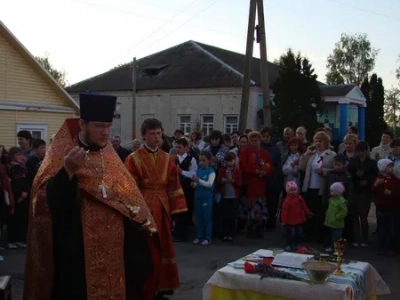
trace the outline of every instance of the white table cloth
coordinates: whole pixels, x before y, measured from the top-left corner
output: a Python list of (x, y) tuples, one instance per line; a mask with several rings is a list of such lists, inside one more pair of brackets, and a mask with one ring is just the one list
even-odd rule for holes
[[(216, 271), (204, 286), (203, 291), (203, 300), (210, 300), (213, 286), (217, 286), (226, 289), (259, 292), (257, 293), (273, 296), (278, 296), (290, 300), (308, 300), (312, 299), (335, 300), (367, 300), (374, 296), (386, 294), (390, 294), (390, 289), (371, 264), (363, 262), (356, 262), (342, 265), (342, 269), (346, 272), (346, 276), (342, 277), (330, 275), (328, 282), (320, 284), (312, 284), (305, 282), (272, 278), (265, 278), (260, 281), (260, 275), (256, 274), (246, 274), (243, 269), (238, 269), (228, 265)], [(304, 270), (286, 269), (282, 269), (294, 275), (309, 279)]]

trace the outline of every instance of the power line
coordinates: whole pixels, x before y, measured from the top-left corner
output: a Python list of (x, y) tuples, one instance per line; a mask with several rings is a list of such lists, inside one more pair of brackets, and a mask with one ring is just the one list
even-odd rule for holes
[[(97, 8), (109, 11), (113, 11), (124, 14), (130, 15), (134, 15), (137, 17), (142, 17), (148, 19), (163, 21), (164, 22), (168, 20), (168, 19), (159, 18), (147, 15), (141, 13), (136, 11), (134, 12), (103, 5), (91, 2), (89, 2), (82, 0), (69, 0), (69, 1), (78, 3), (83, 4), (89, 6), (97, 7)], [(196, 17), (200, 18), (207, 19), (225, 23), (229, 23), (236, 24), (238, 23), (235, 21), (206, 16), (200, 16), (202, 15)], [(173, 11), (177, 11), (177, 10), (169, 7), (152, 3), (144, 2), (146, 1), (131, 0), (131, 2), (146, 4), (152, 6), (170, 10)], [(174, 23), (178, 24), (181, 22), (174, 21), (170, 21), (170, 23)], [(193, 14), (184, 13), (184, 15), (193, 16)], [(191, 25), (187, 25), (190, 27), (196, 27), (198, 26)]]
[[(138, 3), (150, 6), (157, 7), (168, 10), (173, 11), (177, 11), (177, 10), (171, 7), (154, 3), (146, 2), (148, 1), (136, 0), (130, 0), (128, 1)], [(215, 17), (205, 16), (199, 15), (198, 18), (213, 20), (215, 21), (227, 23), (237, 24), (237, 22), (232, 20), (216, 18)], [(193, 16), (193, 14), (185, 13), (183, 13), (184, 15)]]
[(358, 10), (371, 14), (395, 20), (400, 21), (400, 18), (395, 16), (392, 16), (380, 13), (366, 9), (352, 5), (352, 4), (340, 2), (341, 1), (331, 0), (325, 0), (328, 1), (333, 2), (337, 4), (345, 6)]
[(144, 38), (138, 42), (134, 44), (135, 45), (129, 47), (126, 51), (127, 52), (131, 50), (136, 48), (138, 46), (144, 41), (148, 39), (155, 34), (166, 25), (172, 21), (181, 14), (192, 6), (195, 2), (199, 1), (200, 0), (195, 0), (181, 10), (176, 13), (173, 17), (165, 21), (162, 25), (157, 28), (152, 32)]
[[(165, 22), (168, 20), (160, 18), (129, 11), (97, 4), (95, 3), (88, 2), (81, 0), (69, 0), (69, 1), (78, 3), (83, 4), (89, 6), (97, 7), (97, 8), (109, 11), (109, 10), (128, 15), (133, 16), (133, 15), (137, 17), (140, 16), (147, 19), (160, 21)], [(186, 24), (186, 26), (203, 30), (208, 31), (219, 33), (226, 35), (237, 36), (237, 32), (226, 31), (213, 28), (205, 27), (200, 26), (191, 24)], [(173, 21), (169, 21), (169, 23), (174, 24), (182, 24), (179, 22), (175, 21), (171, 20)], [(214, 19), (222, 22), (226, 22), (224, 20), (220, 19)], [(203, 19), (203, 16), (199, 16), (202, 17)]]
[(181, 28), (193, 20), (199, 15), (213, 6), (221, 0), (216, 0), (213, 2), (205, 8), (191, 18), (186, 21), (179, 26), (170, 31), (166, 34), (165, 34), (150, 45), (138, 53), (139, 54), (151, 47), (169, 35), (177, 30)]

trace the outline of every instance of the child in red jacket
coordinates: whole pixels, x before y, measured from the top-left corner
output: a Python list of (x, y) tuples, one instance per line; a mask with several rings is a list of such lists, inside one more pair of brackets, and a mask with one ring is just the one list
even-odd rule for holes
[(236, 156), (233, 152), (229, 152), (225, 154), (225, 164), (226, 166), (220, 169), (218, 175), (218, 190), (222, 198), (221, 202), (222, 208), (222, 227), (224, 236), (223, 241), (232, 243), (235, 229), (235, 223), (237, 215), (239, 196), (240, 198), (240, 189), (242, 185), (242, 173), (240, 169), (236, 167)]
[(286, 228), (286, 251), (293, 251), (298, 242), (299, 242), (302, 230), (302, 225), (306, 222), (307, 218), (312, 216), (312, 213), (306, 205), (304, 200), (298, 192), (298, 188), (297, 184), (293, 181), (289, 181), (286, 185), (286, 189), (287, 195), (283, 201), (281, 215), (281, 219), (282, 223)]
[(400, 205), (400, 180), (393, 173), (394, 163), (388, 159), (382, 159), (378, 161), (378, 167), (380, 174), (376, 179), (372, 187), (371, 192), (375, 200), (379, 246), (380, 247), (378, 254), (383, 255), (392, 256), (397, 247), (396, 248), (397, 236), (397, 225), (398, 219), (397, 212)]

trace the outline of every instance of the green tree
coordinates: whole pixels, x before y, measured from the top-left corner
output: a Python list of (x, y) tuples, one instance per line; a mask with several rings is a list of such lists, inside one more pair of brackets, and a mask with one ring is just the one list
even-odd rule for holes
[(385, 99), (384, 108), (385, 118), (389, 126), (392, 128), (394, 135), (396, 134), (396, 128), (400, 125), (399, 121), (400, 105), (400, 90), (397, 88), (393, 88), (393, 87), (387, 91), (385, 97), (386, 95)]
[(362, 82), (375, 67), (375, 61), (378, 54), (379, 50), (372, 47), (367, 35), (365, 34), (350, 34), (342, 33), (340, 40), (336, 43), (332, 54), (328, 55), (326, 67), (329, 69), (326, 75), (326, 80), (328, 84), (355, 84), (360, 85)]
[(386, 129), (386, 124), (384, 118), (384, 106), (385, 92), (382, 79), (377, 76), (377, 74), (373, 74), (370, 78), (366, 77), (363, 82), (360, 88), (364, 95), (366, 99), (366, 124), (365, 139), (372, 147), (378, 145), (380, 142), (382, 132)]
[(63, 87), (67, 86), (66, 73), (64, 70), (58, 70), (54, 68), (49, 59), (49, 54), (44, 54), (46, 55), (42, 57), (36, 56), (35, 59), (42, 65), (44, 69), (48, 71), (51, 76)]
[(296, 127), (301, 124), (306, 126), (311, 133), (318, 125), (317, 114), (321, 113), (323, 109), (319, 86), (317, 81), (317, 77), (311, 64), (307, 58), (301, 56), (301, 53), (296, 54), (290, 49), (280, 57), (278, 61), (280, 68), (280, 74), (273, 86), (274, 100), (274, 108), (272, 112), (272, 122), (276, 131), (281, 133), (286, 126)]
[(111, 70), (118, 69), (119, 68), (127, 65), (131, 63), (121, 63), (119, 64), (118, 64), (111, 69)]

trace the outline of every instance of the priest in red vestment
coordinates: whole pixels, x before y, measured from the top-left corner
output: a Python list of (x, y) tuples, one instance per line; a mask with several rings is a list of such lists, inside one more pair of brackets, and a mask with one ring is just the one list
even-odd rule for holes
[(158, 299), (165, 299), (164, 295), (172, 294), (173, 290), (179, 287), (179, 279), (178, 270), (175, 258), (175, 254), (172, 235), (170, 229), (171, 219), (171, 215), (187, 211), (186, 203), (180, 183), (176, 165), (174, 161), (168, 154), (159, 148), (162, 143), (162, 133), (163, 129), (160, 121), (156, 119), (146, 119), (141, 126), (141, 133), (145, 142), (144, 146), (140, 148), (127, 157), (125, 163), (129, 171), (135, 179), (152, 214), (157, 226), (161, 244), (161, 255), (159, 268), (155, 267), (159, 272), (158, 291), (159, 289)]
[(94, 300), (105, 299), (128, 300), (136, 299), (153, 300), (157, 292), (157, 282), (154, 271), (154, 260), (151, 253), (157, 253), (159, 242), (156, 226), (149, 209), (133, 179), (108, 141), (116, 103), (116, 97), (96, 94), (80, 94), (80, 107), (81, 119), (67, 119), (54, 138), (35, 178), (33, 184), (30, 212), (30, 222), (25, 277), (24, 300)]

